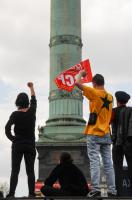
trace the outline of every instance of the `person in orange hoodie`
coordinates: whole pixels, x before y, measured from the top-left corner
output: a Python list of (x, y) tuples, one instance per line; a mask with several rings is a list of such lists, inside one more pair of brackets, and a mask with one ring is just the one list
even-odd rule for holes
[(96, 74), (92, 79), (92, 83), (93, 87), (86, 86), (82, 84), (81, 79), (81, 78), (86, 76), (86, 73), (83, 69), (79, 74), (76, 81), (76, 85), (79, 89), (83, 91), (83, 95), (86, 97), (89, 102), (90, 112), (88, 123), (85, 129), (84, 133), (86, 136), (87, 140), (87, 144), (88, 156), (90, 160), (91, 181), (92, 183), (92, 191), (89, 192), (88, 197), (92, 198), (94, 197), (101, 196), (100, 183), (100, 155), (101, 153), (102, 161), (107, 181), (108, 191), (108, 195), (109, 197), (116, 196), (115, 183), (115, 178), (114, 171), (111, 158), (111, 146), (110, 127), (109, 125), (111, 117), (112, 109), (112, 103), (113, 99), (112, 95), (105, 90), (104, 85), (104, 77), (100, 74)]

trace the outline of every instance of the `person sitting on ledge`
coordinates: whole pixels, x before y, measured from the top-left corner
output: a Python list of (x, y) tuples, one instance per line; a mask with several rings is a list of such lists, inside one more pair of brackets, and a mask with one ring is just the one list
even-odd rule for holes
[[(60, 164), (57, 165), (50, 174), (49, 176), (44, 182), (45, 185), (41, 188), (41, 192), (46, 196), (86, 196), (89, 191), (87, 184), (87, 182), (83, 174), (79, 168), (74, 164), (73, 163), (73, 159), (69, 153), (65, 152), (63, 152), (60, 156)], [(58, 181), (60, 188), (55, 188), (54, 189), (53, 184)]]

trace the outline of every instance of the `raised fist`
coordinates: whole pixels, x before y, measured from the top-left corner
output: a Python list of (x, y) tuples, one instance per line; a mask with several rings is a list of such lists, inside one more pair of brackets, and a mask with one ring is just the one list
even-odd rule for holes
[(83, 71), (80, 71), (80, 75), (83, 77), (85, 77), (87, 74), (85, 70), (81, 70)]
[(27, 85), (29, 88), (33, 87), (33, 83), (32, 82), (28, 82)]

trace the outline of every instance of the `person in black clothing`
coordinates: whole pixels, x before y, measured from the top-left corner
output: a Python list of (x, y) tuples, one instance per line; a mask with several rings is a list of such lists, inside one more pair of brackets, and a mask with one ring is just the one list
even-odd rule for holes
[(0, 193), (0, 198), (4, 198), (3, 192), (1, 190)]
[(115, 180), (117, 192), (117, 196), (122, 196), (123, 194), (123, 159), (125, 155), (125, 157), (127, 162), (128, 168), (129, 177), (131, 181), (131, 185), (132, 183), (132, 142), (129, 137), (129, 140), (128, 137), (128, 132), (130, 131), (132, 135), (132, 129), (130, 130), (129, 122), (130, 118), (130, 112), (132, 116), (132, 108), (126, 106), (126, 105), (130, 98), (130, 95), (123, 91), (119, 91), (115, 93), (115, 95), (117, 102), (117, 107), (113, 108), (112, 119), (112, 136), (113, 146), (112, 151), (113, 161), (115, 173)]
[[(73, 165), (73, 160), (70, 154), (66, 152), (63, 152), (60, 157), (60, 164), (57, 165), (53, 170), (49, 176), (44, 182), (45, 185), (41, 188), (41, 192), (46, 196), (86, 196), (89, 191), (88, 188), (86, 180), (83, 174), (79, 168), (74, 164)], [(53, 187), (53, 185), (57, 180), (60, 185), (60, 189), (57, 189)]]
[[(15, 103), (18, 109), (18, 110), (13, 112), (10, 117), (5, 127), (5, 133), (7, 137), (12, 143), (12, 165), (10, 181), (10, 188), (9, 193), (6, 197), (11, 197), (15, 195), (15, 192), (18, 180), (18, 176), (20, 169), (20, 167), (23, 156), (25, 161), (26, 171), (28, 179), (29, 197), (34, 197), (35, 195), (34, 191), (35, 189), (35, 181), (34, 164), (36, 155), (35, 140), (35, 131), (36, 111), (36, 104), (37, 106), (35, 94), (33, 83), (30, 82), (26, 85), (29, 87), (31, 94), (31, 99), (29, 104), (29, 99), (27, 94), (26, 93), (22, 93), (18, 94), (17, 98)], [(11, 128), (14, 124), (14, 136), (13, 133), (12, 135)]]

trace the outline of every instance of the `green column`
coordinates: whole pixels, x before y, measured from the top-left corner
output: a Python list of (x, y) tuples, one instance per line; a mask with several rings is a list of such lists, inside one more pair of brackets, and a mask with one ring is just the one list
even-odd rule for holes
[(50, 36), (50, 81), (49, 104), (49, 118), (46, 122), (46, 126), (42, 127), (40, 131), (40, 135), (39, 142), (45, 142), (76, 141), (81, 140), (83, 136), (82, 132), (84, 128), (85, 122), (83, 118), (83, 109), (82, 105), (83, 101), (82, 93), (76, 88), (70, 93), (63, 90), (59, 90), (55, 84), (54, 79), (59, 73), (80, 62), (82, 57), (82, 51), (81, 28), (81, 5), (80, 0), (51, 0), (51, 11), (50, 26), (51, 24), (50, 31), (51, 29)]

